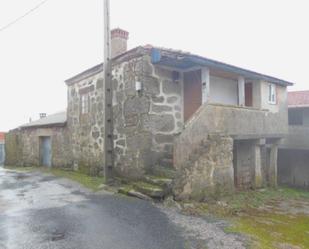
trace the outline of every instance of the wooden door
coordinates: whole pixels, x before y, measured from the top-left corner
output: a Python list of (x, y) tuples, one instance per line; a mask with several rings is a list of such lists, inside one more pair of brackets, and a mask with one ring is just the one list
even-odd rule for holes
[(195, 70), (197, 71), (193, 71), (185, 73), (184, 74), (184, 121), (187, 121), (197, 110), (202, 104), (202, 93), (201, 74), (201, 70)]
[(245, 83), (245, 106), (250, 107), (254, 106), (253, 105), (253, 85), (250, 81), (250, 83)]

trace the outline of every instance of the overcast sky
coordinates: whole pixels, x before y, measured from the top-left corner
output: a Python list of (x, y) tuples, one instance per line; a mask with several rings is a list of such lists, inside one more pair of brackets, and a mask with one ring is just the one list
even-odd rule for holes
[[(201, 0), (111, 0), (112, 27), (120, 27), (130, 32), (129, 48), (141, 45), (149, 44), (188, 51), (297, 83), (289, 90), (298, 90), (309, 89), (309, 74), (307, 69), (309, 54), (309, 29), (308, 0)], [(35, 120), (40, 112), (54, 113), (66, 109), (66, 87), (63, 81), (80, 72), (101, 62), (103, 57), (103, 0), (49, 0), (37, 10), (20, 21), (0, 33), (0, 130), (6, 131), (27, 122), (31, 116)], [(0, 0), (0, 28), (25, 13), (38, 4), (41, 0)]]

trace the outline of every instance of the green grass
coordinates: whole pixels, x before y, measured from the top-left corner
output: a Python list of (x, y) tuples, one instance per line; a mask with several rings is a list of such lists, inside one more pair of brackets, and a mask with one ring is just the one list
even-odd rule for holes
[(258, 208), (264, 205), (272, 202), (290, 200), (309, 200), (309, 192), (307, 191), (300, 190), (288, 188), (278, 188), (274, 189), (269, 188), (260, 190), (241, 191), (237, 192), (228, 196), (222, 197), (218, 200), (211, 200), (205, 203), (194, 203), (194, 210), (190, 210), (193, 212), (195, 211), (197, 214), (210, 213), (216, 216), (221, 217), (232, 217), (236, 215), (244, 212), (245, 213)]
[(29, 172), (34, 170), (38, 168), (37, 167), (27, 166), (27, 167), (11, 166), (4, 166), (5, 169), (12, 170), (16, 170), (25, 172)]
[(284, 248), (293, 248), (292, 246), (305, 249), (309, 247), (309, 216), (303, 215), (294, 215), (282, 214), (266, 212), (256, 212), (255, 214), (245, 215), (234, 220), (234, 225), (226, 229), (229, 232), (234, 232), (239, 233), (246, 234), (250, 236), (252, 240), (251, 249), (268, 249), (279, 248), (279, 245), (285, 244), (286, 245), (290, 245)]
[(104, 178), (102, 177), (96, 177), (90, 176), (80, 172), (71, 171), (59, 169), (51, 168), (51, 169), (40, 167), (7, 167), (5, 168), (15, 170), (22, 171), (26, 171), (26, 172), (38, 170), (42, 172), (49, 173), (50, 173), (58, 177), (61, 177), (69, 179), (75, 181), (79, 183), (85, 187), (90, 189), (94, 191), (96, 191), (100, 190), (100, 185), (104, 184)]
[[(300, 199), (309, 200), (309, 191), (298, 190), (289, 188), (269, 188), (265, 189), (246, 191), (240, 191), (235, 193), (228, 196), (222, 197), (220, 200), (221, 203), (224, 203), (224, 206), (218, 206), (216, 201), (215, 206), (216, 210), (220, 216), (229, 216), (234, 215), (238, 213), (245, 212), (249, 210), (258, 208), (265, 204), (269, 203), (273, 201), (281, 201), (295, 199), (295, 200)], [(212, 205), (210, 203), (210, 210)]]
[(83, 173), (71, 171), (67, 171), (59, 169), (45, 169), (42, 171), (51, 173), (54, 175), (58, 177), (62, 177), (67, 178), (71, 180), (75, 181), (79, 183), (85, 187), (90, 189), (94, 191), (96, 191), (100, 190), (100, 185), (104, 184), (104, 178), (102, 177), (95, 177), (87, 175)]
[[(305, 191), (287, 188), (279, 188), (275, 189), (267, 189), (252, 191), (237, 192), (233, 195), (227, 196), (215, 201), (210, 201), (206, 203), (187, 203), (187, 208), (184, 209), (184, 213), (196, 215), (210, 215), (229, 220), (232, 226), (225, 228), (226, 232), (238, 233), (248, 235), (251, 239), (251, 243), (249, 248), (256, 249), (290, 248), (292, 249), (300, 248), (304, 249), (309, 248), (309, 216), (301, 213), (291, 215), (289, 208), (298, 207), (299, 203), (304, 203), (305, 207), (309, 206), (309, 192)], [(277, 205), (282, 202), (286, 202), (289, 206), (284, 212)], [(261, 209), (259, 208), (267, 204), (268, 209)]]

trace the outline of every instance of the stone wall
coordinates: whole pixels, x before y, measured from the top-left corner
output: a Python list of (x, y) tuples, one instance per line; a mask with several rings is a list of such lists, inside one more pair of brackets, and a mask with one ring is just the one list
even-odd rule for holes
[[(140, 178), (156, 164), (161, 164), (164, 159), (168, 158), (172, 167), (173, 142), (174, 134), (179, 133), (183, 125), (182, 104), (181, 99), (182, 83), (173, 80), (173, 72), (165, 69), (161, 69), (152, 65), (149, 55), (134, 52), (113, 62), (113, 104), (114, 126), (115, 168), (118, 174), (131, 178)], [(103, 114), (104, 108), (102, 71), (94, 68), (94, 72), (89, 71), (83, 79), (80, 75), (74, 82), (68, 84), (68, 127), (72, 141), (72, 148), (75, 166), (84, 169), (92, 174), (103, 174), (104, 154), (104, 125)], [(85, 94), (89, 96), (89, 110), (88, 114), (82, 114), (82, 98)], [(141, 91), (136, 91), (136, 82), (140, 82), (143, 86)]]
[(254, 187), (254, 173), (255, 167), (254, 169), (255, 164), (254, 159), (255, 161), (255, 146), (253, 141), (249, 140), (246, 140), (242, 141), (235, 141), (234, 153), (235, 177), (235, 183), (238, 188), (242, 189), (246, 189)]
[[(116, 170), (121, 174), (131, 178), (139, 178), (157, 164), (162, 164), (164, 159), (172, 157), (174, 134), (180, 132), (183, 122), (181, 98), (182, 84), (173, 80), (173, 72), (155, 67), (151, 64), (149, 56), (144, 55), (114, 66), (114, 99), (113, 103), (114, 109), (115, 157), (115, 162)], [(139, 92), (136, 91), (136, 82), (141, 82), (143, 89)]]
[(211, 196), (215, 197), (219, 195), (233, 191), (234, 187), (233, 153), (233, 139), (227, 136), (213, 135), (204, 135), (205, 138), (191, 154), (187, 160), (181, 164), (177, 165), (177, 176), (175, 180), (175, 186), (174, 190), (175, 196), (179, 199), (189, 199), (202, 200)]
[(51, 128), (31, 128), (16, 130), (12, 131), (7, 134), (6, 141), (6, 160), (5, 164), (9, 166), (40, 166), (40, 137), (45, 136), (50, 136), (51, 138), (52, 150), (51, 148), (52, 160), (52, 166), (54, 167), (71, 168), (72, 166), (70, 144), (70, 139), (68, 135), (68, 130), (63, 127), (55, 127)]
[[(71, 140), (72, 151), (74, 168), (91, 175), (104, 174), (103, 170), (104, 154), (104, 116), (103, 118), (104, 105), (103, 92), (104, 94), (102, 73), (98, 73), (68, 86), (68, 98), (67, 121), (68, 130)], [(82, 113), (82, 97), (84, 95), (88, 102), (88, 110)]]
[(6, 136), (5, 150), (6, 152), (5, 165), (12, 166), (16, 165), (20, 165), (21, 163), (22, 147), (20, 138), (19, 133), (17, 130), (7, 133)]

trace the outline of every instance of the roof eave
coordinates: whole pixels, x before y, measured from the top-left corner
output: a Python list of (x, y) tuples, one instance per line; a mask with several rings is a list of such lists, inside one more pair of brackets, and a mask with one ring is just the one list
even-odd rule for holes
[(61, 123), (45, 124), (40, 125), (36, 125), (30, 126), (32, 125), (26, 126), (20, 126), (19, 128), (23, 130), (25, 129), (29, 129), (44, 128), (62, 127), (65, 127), (67, 123), (68, 122), (61, 122)]

